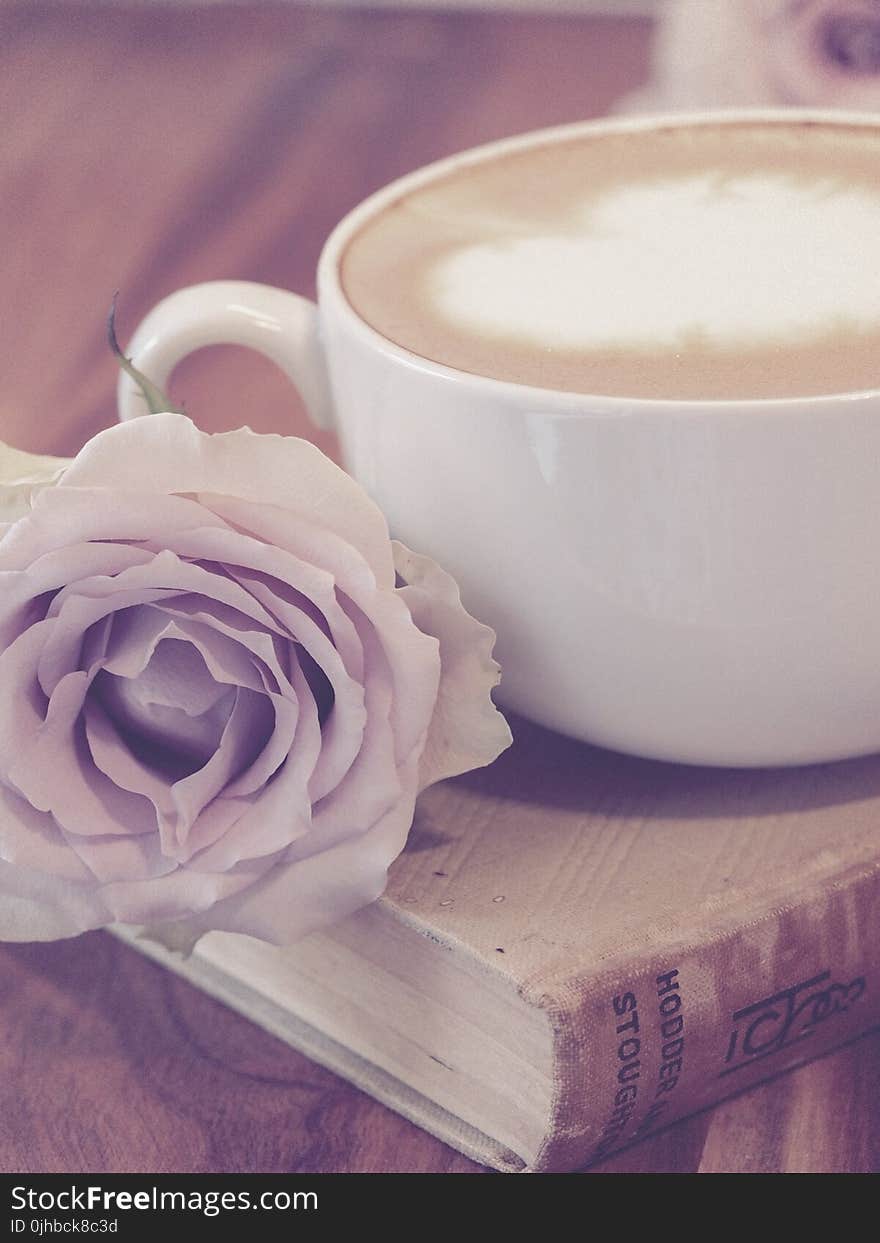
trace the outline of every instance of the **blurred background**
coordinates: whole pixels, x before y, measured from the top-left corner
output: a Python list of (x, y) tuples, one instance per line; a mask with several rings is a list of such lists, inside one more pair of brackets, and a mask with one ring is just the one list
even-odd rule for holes
[[(880, 108), (880, 3), (876, 0), (445, 0), (336, 1), (306, 4), (231, 0), (0, 0), (0, 101), (5, 131), (0, 153), (0, 220), (4, 257), (0, 273), (0, 437), (28, 449), (73, 453), (90, 434), (113, 420), (114, 366), (104, 344), (104, 317), (114, 290), (120, 290), (119, 335), (126, 338), (154, 301), (181, 285), (225, 276), (261, 280), (312, 295), (317, 254), (334, 224), (360, 199), (402, 173), (455, 151), (510, 134), (614, 111), (761, 104)], [(307, 432), (295, 394), (267, 362), (236, 349), (205, 351), (180, 367), (173, 389), (201, 425), (214, 429), (248, 423), (259, 428)]]

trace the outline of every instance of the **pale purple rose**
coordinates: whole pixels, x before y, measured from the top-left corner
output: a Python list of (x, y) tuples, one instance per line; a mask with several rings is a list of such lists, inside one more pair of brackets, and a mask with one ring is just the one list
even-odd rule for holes
[(437, 780), (491, 762), (511, 741), (506, 724), (490, 700), (499, 669), (490, 656), (495, 634), (464, 612), (454, 581), (432, 562), (391, 541), (383, 516), (357, 484), (306, 441), (242, 431), (210, 437), (181, 415), (161, 414), (115, 427), (92, 440), (71, 464), (0, 451), (0, 939), (57, 939), (111, 923), (163, 925), (169, 938), (184, 946), (209, 929), (237, 931), (283, 945), (368, 903), (384, 889), (387, 868), (405, 844), (419, 790)]

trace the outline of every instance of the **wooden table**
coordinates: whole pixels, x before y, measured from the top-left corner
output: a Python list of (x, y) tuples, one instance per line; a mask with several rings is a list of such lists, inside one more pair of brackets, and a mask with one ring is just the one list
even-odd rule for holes
[[(153, 302), (180, 285), (222, 277), (262, 280), (311, 294), (317, 255), (332, 225), (368, 192), (409, 169), (480, 141), (602, 112), (646, 76), (648, 28), (636, 20), (377, 12), (284, 6), (169, 8), (46, 7), (33, 0), (0, 9), (0, 237), (0, 437), (30, 450), (73, 453), (90, 434), (114, 421), (115, 370), (104, 343), (104, 316), (114, 290), (121, 289), (120, 330), (129, 333)], [(64, 943), (5, 947), (0, 952), (0, 1171), (469, 1171), (476, 1166), (101, 932)], [(874, 1035), (662, 1133), (595, 1168), (604, 1171), (866, 1171), (880, 1169), (880, 1040)], [(309, 434), (294, 393), (271, 364), (241, 351), (223, 348), (198, 354), (179, 369), (174, 388), (198, 423), (213, 431), (241, 424)]]

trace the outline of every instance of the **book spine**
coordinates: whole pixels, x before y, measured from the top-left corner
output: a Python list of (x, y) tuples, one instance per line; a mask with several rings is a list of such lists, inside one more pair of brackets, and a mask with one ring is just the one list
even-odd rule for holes
[[(554, 1115), (547, 1139), (532, 1168), (534, 1172), (583, 1168), (669, 1124), (840, 1045), (880, 1023), (880, 869), (874, 863), (761, 917), (722, 930), (707, 943), (679, 939), (678, 948), (657, 954), (649, 949), (597, 977), (530, 984), (523, 993), (550, 1012), (555, 1041)], [(664, 928), (656, 943), (670, 945), (669, 928)]]

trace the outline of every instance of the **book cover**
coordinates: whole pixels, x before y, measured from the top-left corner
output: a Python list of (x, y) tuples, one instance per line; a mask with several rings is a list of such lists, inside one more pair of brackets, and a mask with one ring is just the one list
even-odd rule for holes
[(283, 950), (230, 934), (211, 933), (187, 960), (142, 937), (135, 944), (478, 1161), (502, 1170), (541, 1171), (579, 1169), (627, 1144), (880, 1024), (880, 756), (792, 769), (734, 770), (687, 767), (619, 755), (562, 738), (514, 720), (515, 745), (493, 767), (431, 788), (421, 797), (408, 847), (393, 866), (384, 898), (330, 930)]

